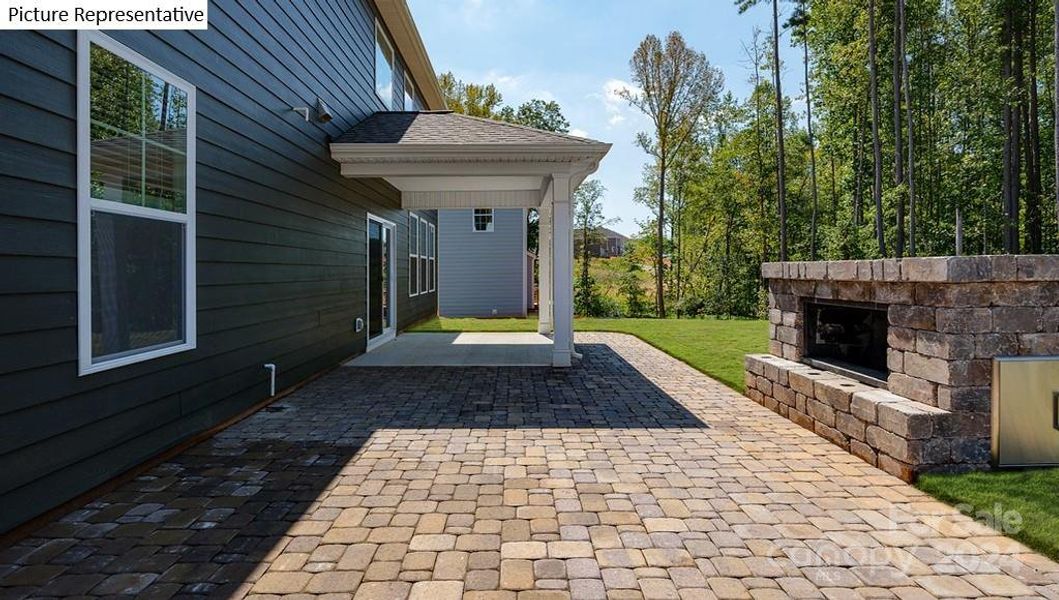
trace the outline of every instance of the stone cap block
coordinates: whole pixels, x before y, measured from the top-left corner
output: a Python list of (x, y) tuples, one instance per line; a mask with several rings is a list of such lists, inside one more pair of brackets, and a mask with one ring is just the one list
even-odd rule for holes
[(900, 259), (880, 259), (865, 261), (819, 261), (815, 262), (797, 261), (763, 263), (761, 267), (762, 278), (772, 280), (787, 279), (792, 280), (835, 281), (955, 283), (980, 282), (1026, 281), (1059, 281), (1059, 255), (994, 255), (990, 256), (967, 256), (915, 257)]

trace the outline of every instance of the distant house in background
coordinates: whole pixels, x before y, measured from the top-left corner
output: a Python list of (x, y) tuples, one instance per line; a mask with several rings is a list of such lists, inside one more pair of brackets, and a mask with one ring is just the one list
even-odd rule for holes
[(448, 317), (460, 317), (525, 316), (533, 304), (533, 255), (527, 252), (527, 221), (526, 208), (505, 209), (479, 208), (478, 209), (438, 210), (438, 258), (439, 314)]
[[(628, 237), (602, 226), (599, 230), (599, 234), (596, 238), (589, 241), (589, 252), (593, 257), (604, 258), (619, 256), (624, 254)], [(578, 243), (583, 237), (583, 231), (579, 229), (574, 232), (575, 239)]]

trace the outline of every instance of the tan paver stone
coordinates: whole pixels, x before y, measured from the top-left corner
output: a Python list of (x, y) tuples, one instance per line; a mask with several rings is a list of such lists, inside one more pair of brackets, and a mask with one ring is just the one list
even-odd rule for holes
[(460, 600), (463, 595), (463, 583), (459, 581), (421, 581), (413, 584), (409, 596), (409, 600)]
[(463, 578), (467, 570), (468, 566), (469, 554), (465, 552), (454, 552), (442, 552), (438, 554), (434, 565), (433, 578), (439, 580), (458, 580)]
[[(286, 594), (299, 592), (305, 588), (312, 576), (311, 574), (302, 572), (270, 572), (261, 577), (254, 585), (252, 590), (256, 593), (273, 594)], [(104, 593), (120, 593), (116, 590)]]
[(1035, 593), (1029, 587), (1008, 575), (1002, 574), (984, 574), (980, 575), (969, 575), (964, 578), (966, 581), (988, 595), (1009, 597), (1024, 596), (1030, 596)]
[(915, 577), (915, 583), (934, 596), (938, 598), (963, 597), (975, 597), (979, 595), (979, 590), (968, 582), (958, 577), (949, 575), (941, 575), (939, 576), (931, 576)]
[(749, 592), (739, 579), (727, 577), (710, 577), (707, 581), (710, 588), (720, 600), (746, 600), (750, 598)]
[(511, 590), (527, 590), (533, 588), (534, 583), (533, 562), (529, 560), (517, 559), (507, 559), (501, 561), (500, 570), (500, 588)]
[(539, 542), (527, 541), (525, 542), (506, 542), (501, 545), (501, 557), (505, 559), (509, 558), (514, 559), (538, 559), (545, 558), (548, 554), (548, 544), (544, 542)]
[(305, 588), (307, 592), (319, 594), (330, 593), (355, 592), (363, 577), (362, 573), (355, 571), (333, 571), (315, 574)]
[(412, 536), (408, 545), (409, 550), (416, 551), (432, 551), (436, 552), (450, 550), (455, 548), (457, 536), (449, 534), (425, 534)]
[(410, 593), (412, 584), (407, 582), (369, 582), (361, 584), (354, 597), (354, 600), (406, 600)]
[(556, 558), (561, 559), (591, 557), (595, 555), (591, 542), (563, 541), (553, 541), (547, 543), (547, 553), (550, 558)]

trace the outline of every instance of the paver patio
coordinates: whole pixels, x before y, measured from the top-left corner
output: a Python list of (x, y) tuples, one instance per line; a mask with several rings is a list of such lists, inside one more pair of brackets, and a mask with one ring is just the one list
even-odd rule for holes
[(0, 552), (0, 594), (4, 597), (92, 596), (165, 597), (195, 594), (260, 598), (286, 594), (367, 600), (404, 599), (686, 599), (1036, 597), (1059, 599), (1059, 565), (1030, 551), (630, 336), (615, 334), (578, 334), (584, 360), (578, 368), (340, 368), (187, 452)]

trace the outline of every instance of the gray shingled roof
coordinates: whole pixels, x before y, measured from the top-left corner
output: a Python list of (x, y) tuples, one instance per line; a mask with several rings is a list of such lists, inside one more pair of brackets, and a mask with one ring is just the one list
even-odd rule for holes
[(468, 116), (447, 111), (421, 111), (417, 112), (377, 112), (367, 117), (351, 129), (333, 141), (338, 144), (349, 143), (428, 145), (440, 144), (483, 145), (564, 144), (574, 146), (601, 144), (593, 140), (497, 121)]

